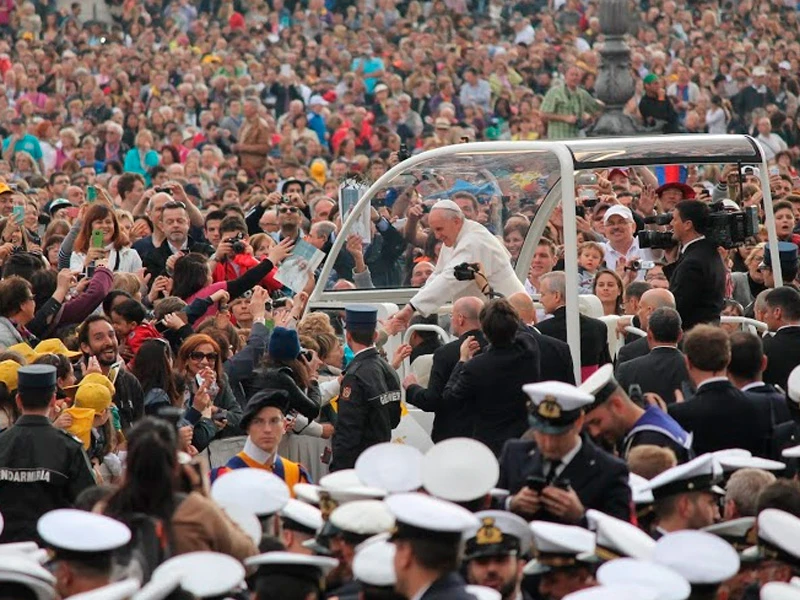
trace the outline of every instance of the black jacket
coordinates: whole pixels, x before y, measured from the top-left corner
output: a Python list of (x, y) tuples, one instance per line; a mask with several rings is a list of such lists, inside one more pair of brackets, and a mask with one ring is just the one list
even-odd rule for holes
[(427, 388), (415, 384), (408, 387), (406, 391), (406, 401), (426, 412), (435, 412), (431, 436), (434, 442), (466, 434), (460, 428), (464, 421), (461, 415), (461, 408), (445, 406), (442, 402), (442, 396), (451, 374), (460, 357), (460, 346), (467, 337), (471, 335), (475, 337), (483, 350), (486, 345), (486, 341), (479, 329), (463, 333), (459, 338), (448, 343), (437, 349), (433, 354), (433, 362)]
[(575, 381), (574, 365), (568, 344), (561, 340), (541, 333), (534, 327), (523, 326), (522, 330), (533, 337), (539, 345), (540, 355), (540, 372), (544, 379), (564, 382), (574, 385)]
[[(607, 328), (605, 322), (580, 314), (581, 366), (602, 365), (611, 362), (607, 339)], [(539, 332), (567, 343), (566, 307), (559, 307), (554, 313), (552, 318), (544, 320), (536, 325)]]
[[(559, 480), (569, 480), (570, 485), (575, 491), (586, 509), (596, 509), (628, 522), (631, 516), (631, 494), (628, 482), (628, 469), (624, 461), (605, 452), (584, 435), (581, 448), (559, 476)], [(533, 441), (511, 440), (504, 446), (500, 459), (500, 476), (497, 486), (516, 494), (525, 484), (527, 478), (531, 476), (543, 477), (544, 473), (544, 462)], [(558, 520), (543, 511), (536, 518), (552, 521)]]
[(800, 362), (800, 326), (791, 326), (781, 329), (772, 336), (763, 337), (764, 354), (768, 357), (767, 367), (763, 375), (764, 382), (779, 386), (786, 392), (788, 378), (791, 372)]
[(768, 457), (772, 432), (769, 404), (755, 401), (736, 388), (727, 380), (719, 380), (700, 385), (693, 397), (680, 404), (674, 404), (669, 407), (669, 414), (687, 431), (694, 434), (693, 447), (698, 456), (708, 452), (732, 448), (742, 448), (750, 451), (753, 455)]
[(769, 402), (773, 424), (776, 425), (791, 421), (791, 415), (788, 408), (786, 396), (778, 391), (771, 385), (762, 383), (758, 386), (751, 387), (744, 393), (748, 396), (752, 398), (757, 402)]
[(681, 390), (684, 382), (688, 380), (688, 375), (683, 354), (677, 348), (663, 347), (656, 347), (647, 354), (638, 358), (619, 364), (616, 370), (615, 376), (623, 390), (627, 392), (631, 384), (639, 384), (643, 393), (655, 392), (669, 404), (675, 402), (675, 390)]
[[(152, 280), (161, 275), (166, 275), (166, 264), (167, 260), (173, 253), (168, 242), (166, 240), (150, 254), (144, 258), (143, 265), (147, 272), (152, 275)], [(214, 252), (214, 248), (205, 242), (195, 241), (189, 236), (186, 253), (195, 252), (203, 254), (208, 257), (212, 256)]]
[(50, 420), (45, 416), (22, 415), (11, 428), (0, 434), (0, 504), (5, 523), (5, 527), (0, 535), (0, 543), (38, 540), (36, 527), (39, 517), (54, 509), (71, 507), (80, 493), (85, 489), (95, 485), (93, 473), (81, 442), (69, 434), (52, 426)]
[(339, 397), (337, 423), (332, 445), (333, 454), (330, 470), (334, 471), (354, 467), (356, 459), (367, 448), (373, 445), (391, 440), (391, 430), (397, 426), (400, 420), (400, 383), (397, 375), (388, 363), (380, 357), (376, 348), (372, 347), (359, 352), (347, 367), (342, 383)]
[(465, 582), (461, 575), (454, 572), (445, 575), (436, 580), (425, 592), (419, 600), (476, 600), (476, 597), (467, 591)]
[(625, 344), (619, 350), (616, 359), (617, 366), (639, 357), (646, 356), (650, 351), (649, 345), (646, 337), (642, 337)]
[(717, 246), (711, 239), (705, 238), (691, 243), (676, 262), (664, 267), (664, 273), (669, 278), (670, 290), (674, 294), (677, 310), (681, 316), (683, 329), (687, 331), (698, 324), (719, 321), (725, 294), (726, 269), (717, 250)]
[(466, 419), (465, 428), (466, 436), (483, 442), (498, 456), (506, 440), (520, 437), (528, 428), (528, 396), (521, 390), (524, 384), (540, 381), (539, 361), (540, 353), (538, 345), (533, 337), (524, 333), (518, 335), (511, 346), (504, 348), (496, 348), (491, 345), (487, 346), (486, 350), (465, 363), (459, 362), (455, 365), (442, 397), (443, 405), (463, 408), (462, 413)]

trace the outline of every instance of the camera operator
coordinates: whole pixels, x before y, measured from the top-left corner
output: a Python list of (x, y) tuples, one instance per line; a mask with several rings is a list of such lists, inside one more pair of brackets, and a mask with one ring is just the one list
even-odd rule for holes
[[(450, 200), (441, 200), (433, 206), (429, 216), (429, 224), (436, 238), (443, 243), (435, 270), (426, 283), (404, 308), (394, 315), (391, 328), (406, 326), (415, 310), (427, 316), (446, 303), (464, 296), (487, 296), (492, 289), (506, 297), (524, 290), (511, 265), (509, 254), (502, 243), (481, 224), (467, 220), (458, 205)], [(471, 279), (457, 279), (455, 269), (459, 265), (459, 278), (462, 271), (474, 271)], [(481, 265), (480, 274), (475, 267), (476, 263)]]
[(673, 239), (679, 243), (679, 248), (666, 251), (667, 258), (675, 261), (665, 266), (664, 271), (670, 282), (670, 290), (675, 297), (676, 307), (682, 318), (684, 330), (689, 330), (697, 324), (718, 321), (722, 310), (725, 292), (726, 269), (718, 252), (716, 243), (705, 236), (710, 220), (710, 209), (705, 203), (694, 200), (685, 200), (678, 203), (673, 213), (671, 224)]
[[(249, 237), (247, 231), (247, 226), (243, 218), (237, 215), (231, 215), (224, 218), (219, 225), (220, 242), (211, 261), (213, 283), (234, 280), (253, 267), (259, 264), (259, 260), (254, 257), (252, 248), (249, 243)], [(277, 271), (277, 266), (260, 283), (271, 292), (279, 289), (283, 286), (273, 277)]]

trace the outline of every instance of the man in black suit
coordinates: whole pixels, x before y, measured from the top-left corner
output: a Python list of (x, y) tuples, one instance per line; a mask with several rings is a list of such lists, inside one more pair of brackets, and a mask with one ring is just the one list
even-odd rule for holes
[(656, 393), (668, 404), (675, 402), (675, 390), (681, 390), (684, 383), (688, 381), (688, 375), (683, 354), (677, 347), (682, 335), (680, 314), (673, 308), (661, 307), (652, 312), (647, 319), (648, 326), (646, 339), (650, 350), (648, 354), (620, 364), (616, 370), (616, 378), (623, 390), (629, 392), (631, 384), (636, 384), (640, 386), (642, 393)]
[(500, 458), (500, 475), (498, 486), (510, 490), (511, 496), (506, 502), (506, 508), (529, 520), (544, 520), (586, 526), (585, 510), (593, 508), (624, 520), (631, 520), (631, 493), (628, 484), (628, 469), (623, 461), (605, 452), (581, 433), (585, 421), (584, 408), (594, 403), (594, 396), (563, 382), (548, 381), (527, 385), (523, 388), (533, 403), (532, 413), (533, 441), (513, 440), (506, 443)]
[(526, 292), (520, 292), (507, 297), (520, 318), (522, 331), (534, 337), (539, 346), (540, 352), (540, 373), (546, 374), (547, 379), (575, 385), (575, 375), (572, 358), (568, 344), (558, 339), (540, 333), (536, 326), (536, 310), (532, 300)]
[(697, 390), (695, 395), (684, 402), (670, 405), (669, 414), (687, 431), (694, 433), (693, 446), (697, 455), (729, 448), (742, 448), (757, 456), (768, 457), (772, 429), (758, 403), (733, 386), (726, 374), (731, 355), (730, 342), (727, 334), (721, 328), (705, 325), (698, 325), (685, 337), (684, 350), (689, 376)]
[[(667, 307), (675, 309), (675, 298), (669, 290), (661, 288), (653, 288), (645, 292), (640, 299), (636, 315), (639, 321), (638, 328), (648, 331), (649, 316), (658, 308)], [(633, 341), (622, 346), (617, 355), (616, 365), (620, 365), (625, 362), (649, 354), (650, 347), (646, 337), (640, 337)]]
[(520, 437), (527, 430), (528, 398), (522, 390), (524, 384), (540, 381), (539, 361), (540, 357), (538, 345), (531, 335), (519, 334), (519, 318), (507, 299), (495, 299), (485, 305), (480, 314), (481, 329), (489, 344), (483, 353), (473, 356), (479, 347), (477, 340), (470, 336), (461, 344), (459, 361), (454, 368), (442, 396), (442, 404), (447, 407), (462, 407), (461, 414), (466, 421), (468, 436), (482, 442), (498, 456), (506, 440)]
[(442, 402), (442, 395), (455, 365), (459, 362), (461, 345), (471, 335), (478, 343), (482, 351), (487, 344), (480, 329), (479, 314), (483, 306), (483, 300), (476, 297), (465, 297), (457, 300), (453, 305), (451, 321), (451, 332), (459, 338), (439, 348), (433, 354), (433, 361), (427, 389), (418, 384), (414, 373), (407, 375), (403, 382), (406, 392), (406, 401), (426, 412), (435, 413), (431, 437), (434, 442), (471, 433), (463, 429), (465, 421), (462, 414), (462, 406), (445, 406)]
[(478, 519), (464, 508), (436, 498), (418, 493), (396, 494), (385, 500), (396, 520), (396, 525), (391, 539), (395, 546), (394, 568), (396, 577), (395, 590), (407, 599), (426, 600), (475, 600), (475, 596), (467, 591), (465, 581), (458, 572), (460, 565), (462, 536), (468, 531), (480, 526)]
[[(536, 327), (542, 333), (567, 343), (566, 303), (566, 286), (565, 273), (561, 271), (554, 271), (543, 275), (540, 279), (540, 300), (546, 312), (553, 317), (549, 319), (544, 320)], [(610, 357), (607, 340), (607, 328), (605, 322), (580, 314), (579, 319), (580, 326), (581, 368), (593, 370), (600, 365), (610, 362)]]
[(767, 364), (764, 373), (764, 382), (775, 385), (786, 391), (789, 374), (800, 362), (800, 293), (789, 287), (783, 286), (769, 291), (766, 296), (766, 312), (764, 318), (771, 332), (775, 332), (774, 336), (765, 338), (763, 342), (764, 352), (767, 358)]
[(683, 200), (676, 205), (672, 220), (673, 237), (680, 245), (679, 256), (676, 262), (664, 266), (664, 272), (670, 283), (670, 289), (675, 298), (677, 309), (682, 318), (684, 330), (688, 331), (696, 325), (702, 323), (718, 322), (722, 310), (725, 293), (726, 269), (718, 252), (716, 243), (705, 236), (709, 221), (710, 208), (704, 203), (694, 200)]
[(728, 369), (728, 376), (732, 383), (739, 389), (762, 405), (768, 413), (770, 422), (775, 426), (791, 420), (786, 396), (771, 385), (763, 382), (763, 373), (768, 363), (763, 351), (762, 339), (755, 334), (743, 331), (737, 331), (730, 335), (731, 351), (731, 359)]
[(191, 252), (198, 252), (210, 257), (214, 252), (214, 247), (204, 242), (196, 242), (189, 236), (190, 220), (184, 203), (175, 201), (165, 203), (161, 213), (161, 227), (166, 238), (163, 243), (145, 258), (143, 267), (152, 275), (153, 280), (160, 275), (172, 275), (175, 261), (180, 257)]

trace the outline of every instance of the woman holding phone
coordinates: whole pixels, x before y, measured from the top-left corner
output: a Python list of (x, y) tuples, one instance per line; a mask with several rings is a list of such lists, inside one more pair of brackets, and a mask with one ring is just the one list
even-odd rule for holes
[(121, 229), (114, 210), (105, 204), (94, 203), (87, 210), (76, 238), (70, 260), (69, 268), (74, 271), (84, 271), (98, 260), (107, 259), (108, 268), (115, 272), (135, 272), (142, 267), (141, 259), (138, 253), (130, 247), (129, 241)]

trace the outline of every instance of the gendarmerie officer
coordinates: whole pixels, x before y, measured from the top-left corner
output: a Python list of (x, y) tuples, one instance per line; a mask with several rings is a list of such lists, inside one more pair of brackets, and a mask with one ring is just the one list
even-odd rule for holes
[(391, 430), (398, 425), (400, 418), (400, 381), (388, 363), (380, 357), (374, 345), (377, 321), (377, 309), (370, 306), (354, 306), (346, 309), (346, 341), (356, 355), (347, 368), (342, 382), (338, 405), (338, 418), (332, 446), (333, 454), (330, 470), (334, 471), (354, 467), (357, 458), (367, 447), (391, 440)]
[(0, 536), (0, 542), (13, 542), (37, 539), (36, 525), (39, 518), (48, 511), (71, 506), (81, 491), (96, 484), (81, 442), (69, 434), (52, 426), (48, 415), (56, 399), (56, 368), (49, 365), (32, 365), (21, 367), (18, 372), (17, 400), (23, 414), (9, 430), (0, 435), (0, 502), (7, 525)]

